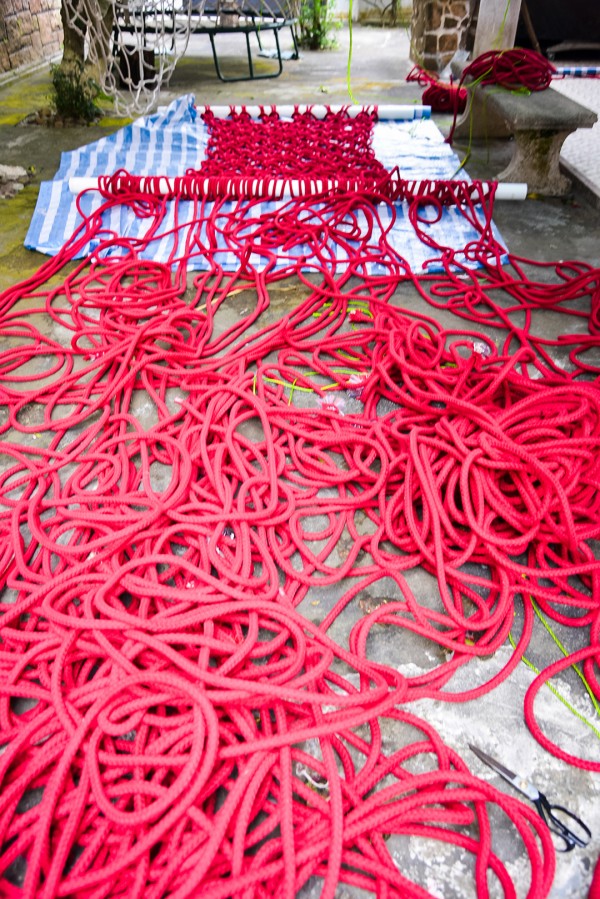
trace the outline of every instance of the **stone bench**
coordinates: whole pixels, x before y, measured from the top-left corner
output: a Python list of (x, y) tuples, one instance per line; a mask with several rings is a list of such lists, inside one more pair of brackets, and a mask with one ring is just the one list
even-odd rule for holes
[[(569, 192), (572, 182), (561, 173), (559, 166), (560, 151), (567, 136), (580, 128), (591, 128), (597, 120), (596, 113), (551, 88), (529, 94), (522, 94), (489, 85), (485, 87), (479, 86), (469, 89), (470, 99), (466, 110), (457, 123), (455, 138), (514, 138), (513, 154), (509, 165), (495, 177), (500, 181), (527, 182), (529, 191), (548, 196), (561, 196)], [(460, 67), (452, 66), (455, 77), (460, 78)]]

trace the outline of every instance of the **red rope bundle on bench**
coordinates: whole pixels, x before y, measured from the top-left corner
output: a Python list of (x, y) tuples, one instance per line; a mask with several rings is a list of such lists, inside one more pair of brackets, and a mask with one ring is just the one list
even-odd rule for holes
[[(556, 69), (545, 57), (535, 51), (522, 48), (499, 50), (492, 50), (480, 55), (463, 70), (459, 84), (459, 89), (468, 81), (482, 86), (493, 85), (510, 90), (522, 90), (532, 92), (542, 91), (549, 87)], [(451, 144), (456, 124), (457, 110), (454, 116), (454, 121), (448, 139)]]
[(489, 51), (479, 56), (464, 69), (461, 79), (461, 84), (467, 78), (483, 85), (495, 85), (511, 89), (523, 88), (532, 92), (544, 90), (549, 87), (553, 75), (556, 71), (554, 66), (543, 56), (535, 51), (522, 48), (515, 48), (499, 51)]

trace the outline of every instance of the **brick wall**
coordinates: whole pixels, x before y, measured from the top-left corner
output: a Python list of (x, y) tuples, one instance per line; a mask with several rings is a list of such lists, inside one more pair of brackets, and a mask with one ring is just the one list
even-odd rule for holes
[(463, 47), (471, 16), (471, 0), (414, 0), (412, 24), (412, 58), (426, 69), (432, 71), (440, 71), (449, 62), (457, 49)]
[(60, 15), (60, 0), (0, 0), (0, 73), (7, 72), (47, 60), (61, 53), (63, 36)]

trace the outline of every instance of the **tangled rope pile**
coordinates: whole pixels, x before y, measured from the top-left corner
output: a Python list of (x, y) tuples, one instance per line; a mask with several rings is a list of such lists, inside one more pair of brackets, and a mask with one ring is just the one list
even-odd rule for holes
[[(600, 532), (600, 396), (595, 365), (584, 355), (598, 347), (599, 271), (580, 263), (561, 263), (550, 283), (529, 281), (517, 256), (506, 269), (491, 232), (493, 188), (455, 184), (438, 198), (427, 188), (409, 202), (412, 224), (427, 240), (424, 224), (449, 201), (478, 226), (480, 239), (460, 253), (431, 246), (441, 272), (416, 276), (386, 237), (379, 210), (396, 211), (389, 197), (354, 190), (292, 199), (267, 215), (256, 198), (210, 201), (190, 190), (195, 226), (167, 228), (174, 247), (169, 266), (149, 261), (143, 252), (166, 236), (166, 198), (131, 191), (112, 196), (106, 180), (104, 209), (122, 204), (149, 220), (146, 240), (134, 243), (104, 230), (100, 210), (39, 273), (0, 296), (2, 396), (0, 695), (0, 870), (3, 895), (23, 897), (293, 897), (314, 874), (324, 879), (323, 897), (332, 899), (340, 881), (389, 899), (432, 895), (395, 861), (405, 839), (442, 841), (473, 857), (474, 888), (482, 898), (495, 880), (505, 895), (515, 895), (511, 873), (491, 842), (498, 808), (529, 864), (528, 897), (548, 896), (556, 863), (549, 833), (533, 810), (471, 775), (464, 763), (407, 704), (421, 696), (460, 702), (490, 690), (518, 664), (532, 634), (534, 598), (551, 618), (590, 633), (590, 641), (576, 655), (597, 698), (600, 655), (599, 565), (590, 545)], [(393, 294), (406, 281), (429, 302), (486, 327), (486, 332), (444, 329), (431, 317), (396, 307)], [(504, 646), (519, 608), (523, 626), (510, 660), (462, 692), (451, 683), (459, 668)], [(400, 645), (403, 630), (423, 637), (438, 660), (416, 677), (402, 672), (402, 656), (379, 658), (380, 639)], [(535, 335), (532, 312), (541, 307), (583, 319), (594, 308), (589, 334), (569, 333), (554, 341)], [(303, 298), (292, 312), (261, 325), (278, 282), (293, 275)], [(339, 597), (317, 625), (302, 614), (323, 588), (339, 584)], [(439, 597), (414, 595), (408, 573), (419, 565), (437, 578)], [(219, 264), (218, 232), (240, 259), (239, 271), (226, 275)], [(209, 268), (186, 283), (187, 262), (202, 253)], [(239, 291), (247, 309), (230, 323), (226, 302)], [(73, 265), (71, 259), (93, 236), (99, 245), (89, 260)], [(375, 596), (371, 614), (356, 619), (355, 602)], [(535, 682), (526, 701), (529, 724), (534, 727)], [(571, 763), (597, 772), (598, 761), (568, 756)], [(334, 638), (350, 614), (348, 645)], [(300, 261), (292, 253), (299, 244), (312, 248)], [(350, 255), (351, 265), (339, 272), (339, 255)], [(559, 350), (571, 360), (562, 368), (553, 356)], [(365, 273), (374, 260), (385, 274)], [(489, 335), (506, 333), (502, 347)]]

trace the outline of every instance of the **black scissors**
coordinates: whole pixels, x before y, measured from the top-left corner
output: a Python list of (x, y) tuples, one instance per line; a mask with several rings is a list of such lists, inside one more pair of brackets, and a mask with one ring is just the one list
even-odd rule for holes
[[(591, 832), (581, 819), (563, 806), (551, 804), (543, 793), (538, 790), (533, 784), (510, 770), (492, 757), (469, 743), (469, 748), (487, 765), (525, 796), (534, 804), (540, 816), (551, 832), (557, 836), (562, 842), (562, 847), (556, 847), (558, 851), (567, 852), (574, 848), (586, 846), (592, 836)], [(578, 827), (579, 832), (573, 831), (567, 822)]]

